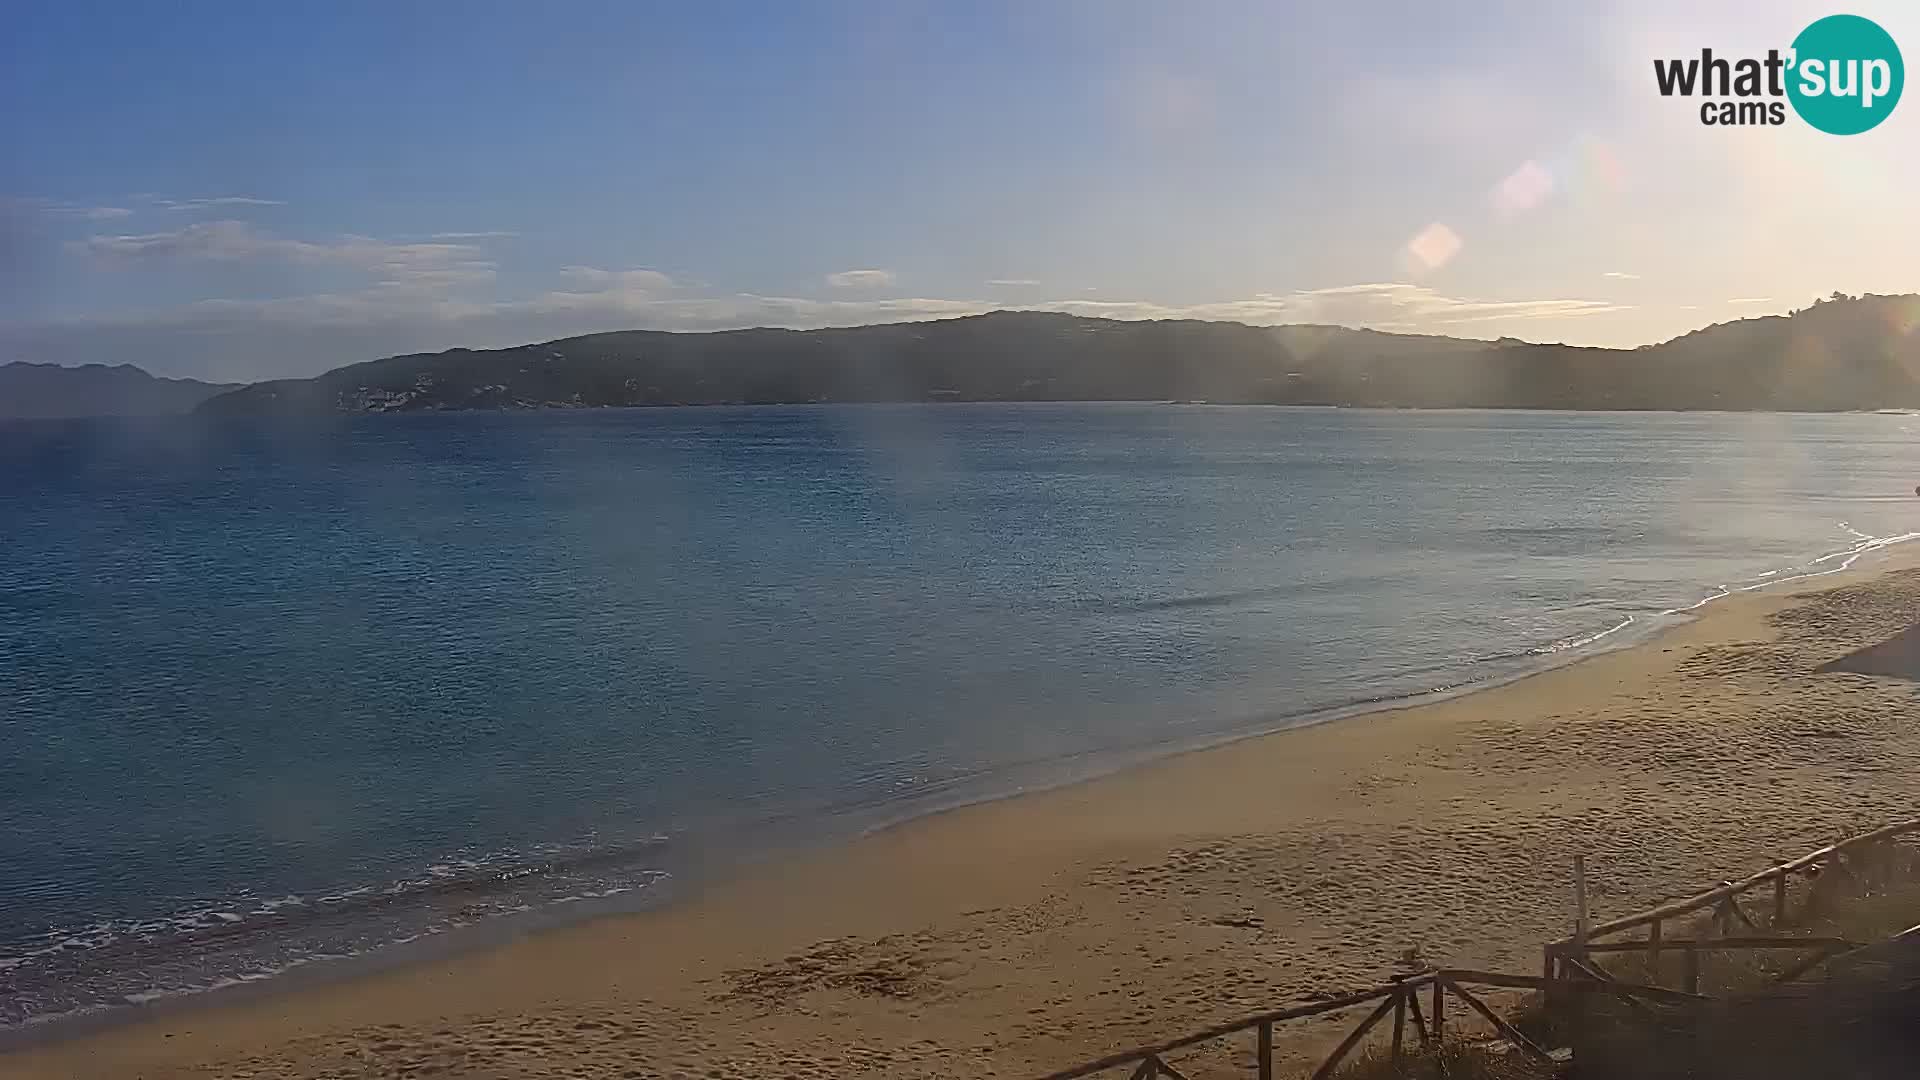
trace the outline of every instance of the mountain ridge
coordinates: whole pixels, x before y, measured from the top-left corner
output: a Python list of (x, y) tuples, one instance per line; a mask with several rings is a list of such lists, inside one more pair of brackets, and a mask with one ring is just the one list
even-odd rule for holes
[[(0, 417), (22, 415), (7, 406), (6, 380), (24, 372), (143, 382), (149, 401), (138, 411), (194, 411), (208, 416), (299, 415), (397, 411), (846, 402), (1127, 400), (1429, 408), (1492, 408), (1831, 411), (1920, 407), (1920, 296), (1835, 296), (1798, 311), (1713, 324), (1661, 342), (1628, 349), (1439, 336), (1314, 324), (1271, 326), (1191, 319), (1121, 320), (1015, 309), (937, 320), (807, 330), (761, 327), (699, 332), (625, 329), (495, 349), (410, 353), (346, 365), (309, 378), (275, 380), (239, 386), (156, 378), (129, 364), (61, 368), (20, 362), (0, 366)], [(133, 405), (114, 399), (37, 415), (134, 415)]]
[(25, 361), (0, 362), (0, 420), (55, 419), (150, 416), (188, 413), (211, 397), (240, 388), (241, 384), (204, 382), (199, 380), (156, 376), (131, 363), (66, 366)]
[(1323, 325), (1259, 326), (1199, 320), (1128, 321), (1013, 309), (940, 320), (809, 330), (757, 328), (691, 333), (651, 330), (615, 331), (498, 349), (406, 354), (338, 368), (313, 378), (258, 383), (209, 399), (198, 411), (218, 415), (524, 408), (845, 402), (1131, 400), (1389, 407), (1833, 411), (1920, 405), (1920, 296), (1837, 296), (1794, 313), (1717, 323), (1657, 344), (1628, 349), (1415, 335)]

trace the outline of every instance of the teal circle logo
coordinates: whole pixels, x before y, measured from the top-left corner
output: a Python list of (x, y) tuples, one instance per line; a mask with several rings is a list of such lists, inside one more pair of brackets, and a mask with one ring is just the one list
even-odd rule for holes
[(1901, 53), (1890, 35), (1872, 20), (1853, 15), (1832, 15), (1810, 24), (1794, 39), (1792, 66), (1787, 93), (1794, 109), (1810, 125), (1829, 134), (1854, 135), (1874, 128), (1892, 112), (1900, 98), (1905, 78)]

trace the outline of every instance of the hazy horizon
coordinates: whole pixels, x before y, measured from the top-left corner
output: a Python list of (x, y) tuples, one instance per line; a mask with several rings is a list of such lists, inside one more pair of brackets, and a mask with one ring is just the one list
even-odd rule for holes
[[(1335, 323), (1291, 323), (1257, 324), (1228, 319), (1210, 319), (1185, 316), (1167, 316), (1120, 318), (1083, 315), (1040, 308), (998, 307), (979, 312), (908, 319), (799, 328), (764, 324), (708, 330), (682, 330), (662, 328), (629, 327), (529, 341), (517, 341), (488, 346), (450, 346), (418, 350), (411, 354), (387, 354), (383, 356), (349, 358), (322, 369), (304, 374), (271, 376), (267, 379), (309, 377), (342, 367), (399, 355), (430, 354), (466, 349), (480, 351), (541, 345), (576, 337), (607, 333), (646, 332), (681, 334), (723, 333), (765, 330), (825, 330), (897, 325), (907, 322), (938, 322), (1000, 314), (1040, 314), (1082, 318), (1112, 318), (1116, 321), (1197, 321), (1245, 326), (1258, 329), (1310, 328), (1351, 330), (1419, 337), (1435, 337), (1492, 342), (1504, 340), (1533, 345), (1565, 344), (1571, 347), (1628, 351), (1659, 345), (1718, 325), (1769, 318), (1788, 318), (1788, 312), (1743, 316), (1681, 330), (1670, 337), (1637, 344), (1615, 345), (1592, 345), (1536, 341), (1511, 335), (1495, 337), (1392, 330)], [(62, 367), (102, 367), (127, 366), (146, 369), (135, 361), (80, 360), (66, 364), (22, 358), (15, 360), (0, 360), (0, 367), (10, 363)], [(192, 376), (172, 376), (150, 371), (159, 378), (196, 378)], [(212, 379), (203, 381), (238, 383), (249, 381)], [(1875, 294), (1919, 298), (1920, 294)]]
[[(567, 5), (554, 13), (507, 9), (488, 21), (357, 4), (308, 13), (210, 5), (195, 20), (135, 11), (107, 23), (53, 10), (20, 10), (0, 55), (1, 135), (13, 149), (0, 171), (0, 362), (135, 363), (157, 374), (239, 382), (310, 374), (392, 354), (497, 347), (621, 329), (809, 328), (943, 318), (1006, 308), (1108, 317), (1332, 324), (1397, 332), (1631, 348), (1746, 316), (1783, 313), (1832, 292), (1920, 292), (1907, 244), (1919, 224), (1901, 183), (1920, 163), (1911, 105), (1866, 134), (1834, 138), (1804, 126), (1703, 128), (1688, 102), (1658, 95), (1651, 61), (1676, 55), (1765, 53), (1833, 9), (1818, 3), (1707, 4), (1680, 11), (1628, 0), (1573, 11), (1495, 4), (1468, 13), (1379, 0), (1321, 12), (1226, 4), (1177, 13), (1139, 4), (908, 8), (859, 2), (803, 11), (735, 4), (688, 10)], [(1908, 42), (1920, 29), (1912, 8), (1881, 1), (1850, 6)]]

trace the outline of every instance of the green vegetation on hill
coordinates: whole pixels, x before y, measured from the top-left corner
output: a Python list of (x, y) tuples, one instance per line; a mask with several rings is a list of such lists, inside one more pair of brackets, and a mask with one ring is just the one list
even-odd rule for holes
[(1794, 314), (1716, 325), (1658, 345), (1625, 350), (1405, 335), (1327, 326), (1260, 327), (1204, 321), (1116, 321), (1047, 313), (1006, 311), (949, 320), (805, 331), (758, 329), (691, 334), (633, 331), (598, 334), (506, 349), (406, 355), (340, 368), (315, 378), (258, 383), (210, 400), (200, 411), (223, 415), (407, 410), (833, 402), (1158, 400), (1428, 408), (1835, 410), (1920, 407), (1920, 296), (1837, 297)]

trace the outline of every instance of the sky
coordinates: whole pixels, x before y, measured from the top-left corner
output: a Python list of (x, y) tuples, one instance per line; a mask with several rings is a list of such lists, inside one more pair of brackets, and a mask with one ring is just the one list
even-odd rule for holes
[[(507, 345), (603, 330), (849, 325), (1027, 307), (1109, 317), (1336, 323), (1410, 332), (1634, 347), (1729, 319), (1784, 312), (1832, 292), (1920, 292), (1919, 100), (1862, 136), (1830, 137), (1791, 118), (1784, 127), (1704, 128), (1695, 102), (1657, 95), (1654, 58), (1765, 54), (1835, 7), (1783, 0), (1706, 3), (1135, 2), (599, 3), (51, 4), (0, 3), (0, 361), (137, 363), (158, 374), (239, 380), (305, 375), (394, 353)], [(1920, 43), (1920, 5), (1862, 0), (1844, 10), (1874, 18), (1901, 43)]]

